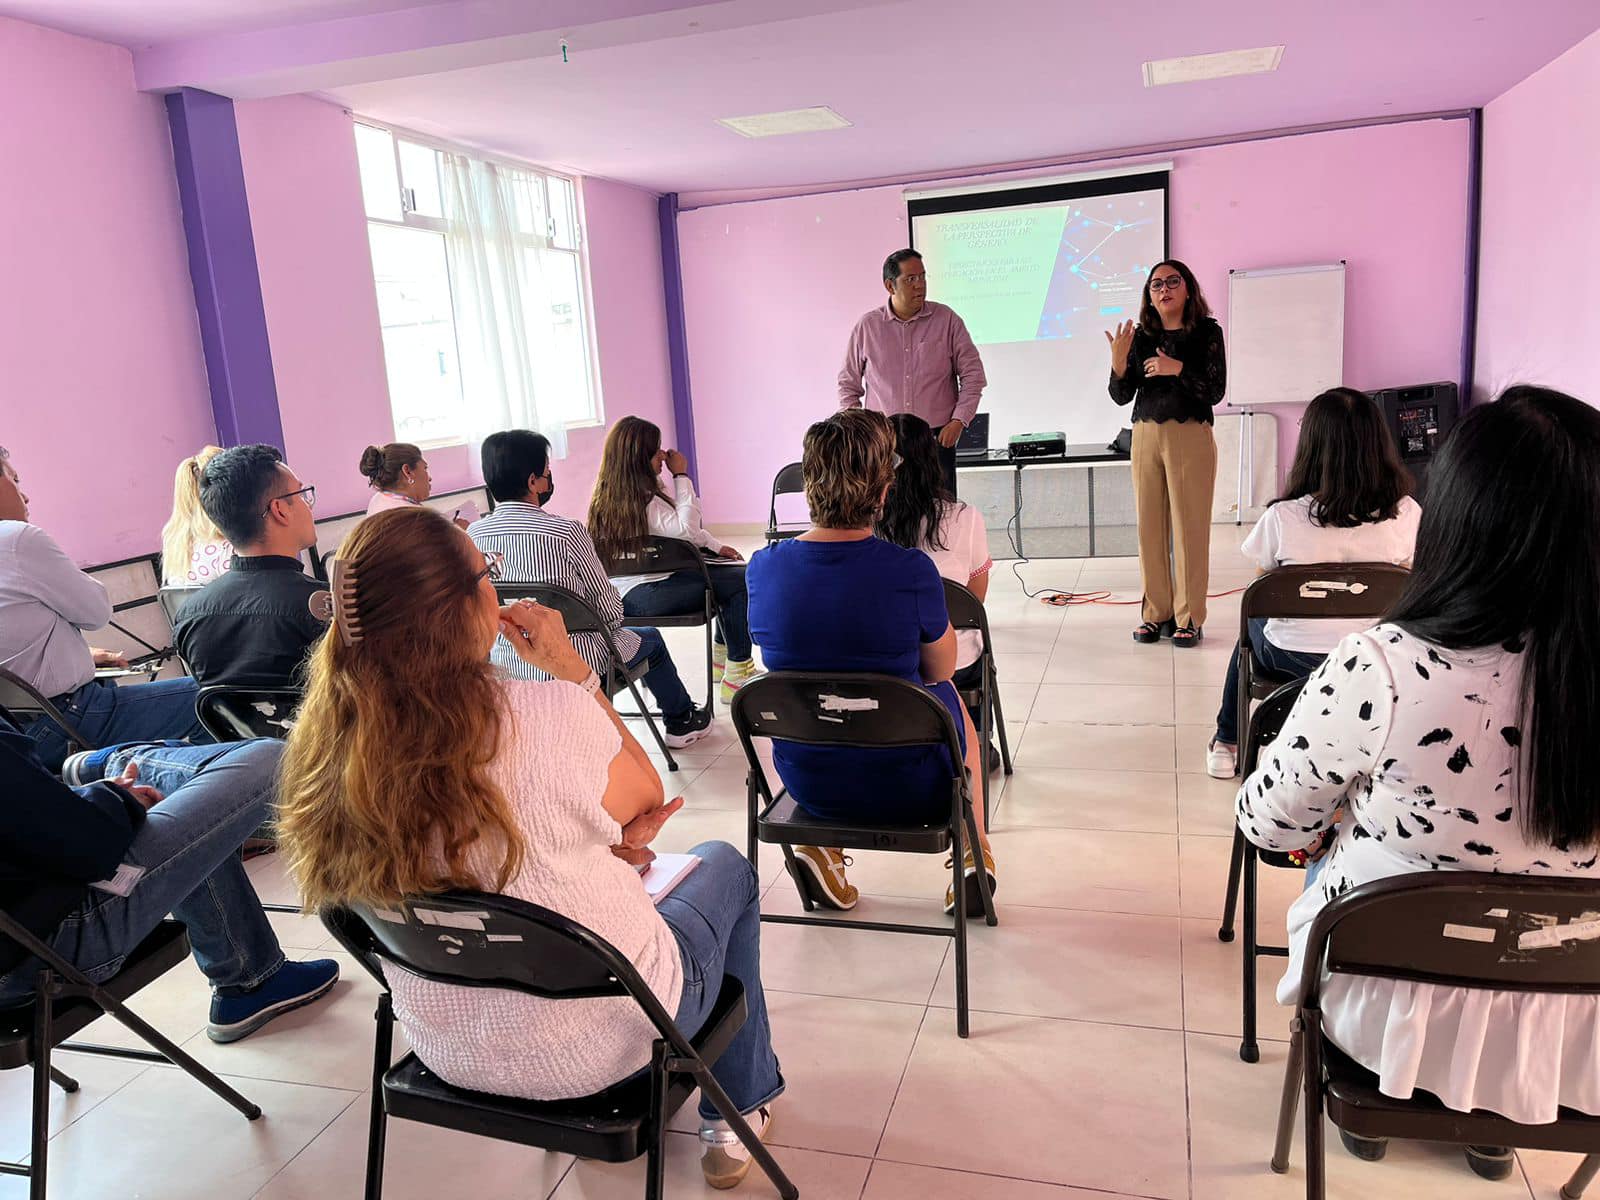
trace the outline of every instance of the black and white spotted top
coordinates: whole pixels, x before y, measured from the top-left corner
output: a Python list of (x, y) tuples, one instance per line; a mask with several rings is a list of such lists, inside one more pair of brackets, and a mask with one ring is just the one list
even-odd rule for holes
[[(1290, 962), (1278, 992), (1280, 1003), (1294, 1003), (1308, 928), (1325, 902), (1367, 881), (1413, 871), (1470, 870), (1600, 877), (1593, 848), (1566, 852), (1525, 841), (1512, 799), (1520, 706), (1521, 656), (1501, 648), (1458, 652), (1435, 647), (1389, 624), (1346, 638), (1307, 682), (1282, 731), (1238, 793), (1237, 818), (1247, 837), (1258, 846), (1286, 851), (1307, 846), (1345, 810), (1319, 879), (1289, 908)], [(1557, 1102), (1600, 1115), (1600, 1007), (1592, 997), (1557, 998), (1365, 979), (1340, 975), (1329, 980), (1323, 999), (1326, 1027), (1336, 1043), (1382, 1077), (1384, 1092), (1402, 1097), (1421, 1086), (1457, 1109), (1488, 1108), (1529, 1123), (1553, 1121)]]

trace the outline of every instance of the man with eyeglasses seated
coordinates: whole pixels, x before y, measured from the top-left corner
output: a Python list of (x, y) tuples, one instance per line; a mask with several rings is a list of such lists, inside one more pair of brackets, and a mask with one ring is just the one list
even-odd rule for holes
[(275, 446), (256, 444), (231, 448), (211, 459), (200, 474), (200, 498), (202, 509), (235, 548), (231, 568), (181, 604), (174, 627), (177, 648), (201, 686), (294, 687), (301, 683), (300, 671), (308, 653), (327, 628), (332, 609), (327, 585), (305, 573), (300, 555), (317, 544), (312, 508), (316, 492), (290, 469)]
[[(77, 567), (50, 535), (30, 520), (28, 497), (21, 492), (19, 472), (5, 449), (0, 446), (0, 665), (52, 702), (85, 738), (96, 744), (173, 739), (209, 740), (195, 719), (196, 684), (188, 678), (119, 686), (96, 678), (96, 667), (127, 666), (120, 654), (87, 646), (82, 633), (104, 627), (112, 620), (112, 603), (104, 585)], [(69, 748), (65, 733), (52, 719), (40, 717), (24, 722), (22, 732), (33, 739), (40, 760), (51, 770), (60, 770)]]
[(906, 248), (890, 254), (883, 264), (882, 279), (889, 301), (861, 317), (851, 331), (838, 383), (840, 409), (866, 406), (890, 416), (909, 413), (927, 422), (937, 435), (939, 459), (946, 487), (953, 497), (957, 492), (956, 445), (977, 411), (987, 381), (981, 357), (962, 319), (950, 307), (927, 300), (927, 272), (920, 254)]

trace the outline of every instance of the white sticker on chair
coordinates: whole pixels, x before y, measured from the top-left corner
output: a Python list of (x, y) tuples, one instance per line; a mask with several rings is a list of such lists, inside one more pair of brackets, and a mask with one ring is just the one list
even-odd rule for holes
[(1600, 920), (1590, 919), (1532, 930), (1521, 934), (1518, 941), (1518, 949), (1554, 948), (1569, 940), (1591, 941), (1600, 938)]
[(1492, 943), (1498, 934), (1494, 928), (1469, 926), (1447, 923), (1443, 929), (1443, 936), (1449, 938), (1477, 942)]
[(420, 922), (441, 927), (461, 929), (479, 932), (484, 931), (484, 920), (490, 915), (486, 912), (460, 912), (436, 910), (413, 907), (412, 912)]
[(829, 694), (819, 694), (818, 698), (822, 711), (827, 713), (865, 711), (874, 711), (880, 708), (879, 701), (871, 697), (853, 698)]

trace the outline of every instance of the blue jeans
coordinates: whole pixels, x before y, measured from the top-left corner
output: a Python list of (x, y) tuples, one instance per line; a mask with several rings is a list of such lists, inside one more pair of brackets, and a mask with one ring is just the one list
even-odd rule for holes
[[(703, 1027), (719, 995), (725, 975), (733, 975), (744, 986), (747, 1014), (745, 1022), (723, 1055), (711, 1064), (714, 1076), (742, 1115), (751, 1113), (783, 1092), (785, 1085), (771, 1042), (770, 1025), (760, 974), (760, 891), (756, 873), (746, 858), (726, 842), (706, 842), (690, 851), (703, 860), (657, 907), (678, 942), (683, 962), (683, 989), (675, 1020), (690, 1038)], [(718, 1119), (722, 1115), (702, 1096), (699, 1107), (702, 1119)]]
[[(275, 778), (282, 742), (262, 740), (198, 747), (126, 746), (109, 757), (106, 776), (115, 779), (130, 759), (138, 765), (138, 782), (165, 793), (133, 838), (121, 861), (145, 869), (126, 898), (86, 886), (84, 900), (48, 941), (52, 948), (98, 983), (116, 974), (126, 957), (170, 911), (188, 930), (195, 961), (223, 995), (246, 992), (270, 978), (285, 958), (238, 855), (245, 838), (266, 819), (275, 795)], [(0, 1006), (30, 997), (41, 963), (30, 958), (0, 978)]]
[[(1307, 677), (1322, 664), (1327, 655), (1281, 649), (1266, 639), (1265, 632), (1266, 619), (1252, 619), (1249, 624), (1250, 642), (1257, 662), (1270, 672), (1290, 680)], [(1230, 659), (1222, 699), (1216, 722), (1216, 740), (1227, 745), (1239, 746), (1238, 711), (1239, 661), (1240, 653), (1237, 645)]]
[[(710, 566), (708, 570), (720, 613), (716, 626), (717, 640), (726, 645), (729, 661), (742, 662), (752, 658), (752, 646), (748, 623), (748, 600), (744, 566)], [(686, 615), (703, 612), (704, 581), (697, 571), (682, 570), (657, 582), (641, 584), (630, 589), (623, 599), (625, 615), (629, 617), (645, 617)]]
[(644, 684), (655, 698), (665, 720), (676, 721), (687, 719), (693, 712), (693, 705), (659, 631), (653, 628), (634, 628), (630, 630), (641, 638), (640, 649), (627, 664), (630, 669), (643, 662), (648, 663), (649, 668), (643, 678)]
[[(213, 741), (195, 717), (195, 705), (199, 685), (191, 676), (122, 686), (94, 680), (63, 697), (56, 697), (51, 700), (94, 746), (173, 739), (204, 743)], [(59, 770), (71, 746), (53, 721), (40, 717), (23, 730), (34, 739), (40, 759), (50, 769)]]

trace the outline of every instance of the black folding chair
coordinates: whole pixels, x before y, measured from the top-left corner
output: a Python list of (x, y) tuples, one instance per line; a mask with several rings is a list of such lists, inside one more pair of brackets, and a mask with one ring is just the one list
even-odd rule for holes
[(297, 709), (303, 697), (300, 689), (287, 687), (252, 687), (236, 685), (212, 685), (200, 689), (196, 701), (196, 715), (201, 724), (217, 742), (229, 742), (260, 738), (284, 739), (292, 727)]
[[(1218, 936), (1224, 943), (1233, 940), (1234, 893), (1242, 886), (1244, 938), (1242, 953), (1242, 1040), (1239, 1053), (1242, 1060), (1251, 1064), (1260, 1060), (1257, 1038), (1256, 980), (1259, 956), (1287, 957), (1288, 947), (1259, 944), (1257, 863), (1283, 869), (1304, 870), (1283, 852), (1263, 850), (1250, 843), (1237, 825), (1234, 832), (1229, 882), (1229, 900)], [(1276, 739), (1306, 681), (1302, 679), (1286, 683), (1273, 692), (1253, 713), (1243, 748), (1243, 773), (1246, 778), (1254, 770), (1264, 749)]]
[(1394, 606), (1410, 574), (1406, 568), (1386, 563), (1323, 563), (1279, 567), (1260, 576), (1246, 588), (1240, 600), (1240, 663), (1237, 699), (1237, 728), (1246, 729), (1250, 702), (1264, 698), (1288, 680), (1267, 670), (1256, 660), (1250, 637), (1250, 622), (1262, 619), (1369, 619), (1376, 623)]
[(52, 702), (26, 681), (8, 670), (0, 667), (0, 708), (12, 714), (17, 728), (22, 729), (35, 718), (44, 718), (55, 724), (62, 732), (71, 746), (83, 752), (100, 748), (85, 736)]
[(683, 628), (704, 627), (707, 689), (707, 706), (714, 708), (715, 699), (714, 672), (714, 623), (720, 615), (707, 561), (698, 548), (682, 539), (650, 538), (638, 550), (619, 553), (611, 567), (611, 577), (690, 572), (700, 575), (704, 590), (702, 605), (697, 611), (680, 614), (654, 614), (636, 619), (656, 628)]
[(158, 589), (158, 601), (169, 623), (169, 629), (175, 626), (179, 611), (184, 603), (192, 596), (203, 590), (203, 586), (183, 585), (166, 585)]
[[(187, 932), (180, 923), (166, 919), (128, 955), (117, 975), (97, 985), (4, 910), (0, 910), (0, 938), (13, 942), (42, 964), (36, 979), (34, 1000), (0, 1010), (0, 1071), (32, 1066), (33, 1074), (30, 1151), (28, 1164), (0, 1162), (0, 1173), (29, 1177), (29, 1200), (46, 1200), (52, 1080), (67, 1093), (77, 1092), (80, 1084), (51, 1063), (54, 1049), (178, 1066), (250, 1120), (259, 1118), (262, 1110), (126, 1007), (125, 1000), (184, 960), (190, 952)], [(73, 1043), (66, 1041), (102, 1015), (111, 1016), (155, 1049), (151, 1050)]]
[(611, 670), (603, 674), (602, 684), (609, 699), (625, 689), (631, 694), (638, 709), (637, 713), (618, 711), (623, 718), (641, 716), (666, 760), (669, 771), (678, 771), (678, 765), (666, 743), (658, 723), (646, 704), (637, 683), (648, 672), (644, 662), (630, 669), (618, 651), (609, 625), (585, 598), (566, 588), (548, 584), (499, 582), (494, 585), (502, 604), (526, 598), (553, 609), (561, 615), (569, 637), (586, 632), (602, 636)]
[[(977, 692), (962, 692), (962, 698), (969, 708), (977, 707), (982, 718), (978, 730), (986, 761), (991, 734), (997, 731), (1004, 773), (1009, 776), (1013, 773), (1012, 763), (999, 693), (991, 638), (984, 604), (967, 587), (950, 580), (944, 580), (945, 597), (951, 625), (957, 630), (977, 630), (982, 638), (982, 679)], [(986, 789), (986, 819), (988, 815), (988, 793)]]
[[(967, 902), (963, 857), (971, 847), (978, 867), (974, 877), (987, 925), (998, 923), (982, 858), (970, 791), (971, 782), (963, 764), (958, 733), (950, 711), (926, 689), (889, 675), (772, 672), (740, 687), (732, 706), (732, 720), (747, 759), (747, 856), (758, 869), (758, 844), (764, 842), (781, 845), (788, 871), (798, 886), (806, 913), (816, 910), (791, 847), (795, 845), (927, 854), (950, 853), (955, 901), (953, 927), (910, 925), (762, 913), (762, 921), (953, 937), (955, 945), (956, 1004), (958, 1036), (968, 1037)], [(809, 816), (785, 790), (773, 791), (753, 741), (758, 737), (817, 746), (872, 748), (946, 746), (952, 762), (949, 817), (937, 823), (913, 827), (822, 821)]]
[(768, 543), (798, 536), (809, 527), (808, 523), (778, 523), (776, 509), (777, 501), (780, 495), (804, 494), (804, 480), (802, 464), (795, 461), (783, 467), (774, 478), (769, 506), (769, 521), (765, 536)]
[[(1321, 1005), (1326, 973), (1468, 988), (1557, 995), (1600, 995), (1600, 944), (1577, 937), (1558, 938), (1563, 928), (1588, 924), (1600, 902), (1600, 886), (1595, 879), (1440, 871), (1407, 874), (1369, 882), (1332, 901), (1318, 915), (1309, 931), (1285, 1075), (1272, 1170), (1286, 1173), (1299, 1090), (1305, 1091), (1306, 1200), (1325, 1197), (1324, 1111), (1336, 1126), (1354, 1135), (1569, 1152), (1586, 1155), (1560, 1194), (1566, 1200), (1577, 1200), (1600, 1168), (1600, 1118), (1562, 1107), (1553, 1123), (1527, 1126), (1489, 1111), (1457, 1112), (1424, 1092), (1402, 1100), (1381, 1093), (1377, 1077), (1325, 1038)], [(1559, 940), (1528, 946), (1527, 935), (1552, 932)], [(1470, 930), (1470, 936), (1452, 936), (1452, 929)]]
[[(685, 1035), (626, 958), (598, 935), (558, 913), (506, 896), (457, 892), (406, 899), (390, 909), (344, 908), (325, 912), (322, 919), (336, 938), (379, 983), (365, 1200), (381, 1200), (387, 1119), (392, 1117), (608, 1162), (626, 1162), (647, 1154), (646, 1200), (659, 1200), (663, 1193), (667, 1120), (699, 1085), (786, 1200), (800, 1194), (730, 1100), (710, 1070), (744, 1023), (747, 1011), (742, 985), (728, 976), (704, 1028), (692, 1038)], [(437, 983), (512, 990), (554, 1001), (602, 997), (632, 997), (656, 1029), (649, 1070), (586, 1098), (537, 1102), (471, 1091), (446, 1084), (411, 1052), (391, 1067), (394, 1015), (384, 963)]]

